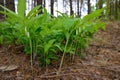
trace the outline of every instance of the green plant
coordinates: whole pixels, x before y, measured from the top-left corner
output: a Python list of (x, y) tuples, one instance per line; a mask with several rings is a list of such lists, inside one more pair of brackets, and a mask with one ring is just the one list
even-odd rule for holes
[[(70, 17), (64, 14), (61, 15), (63, 16), (60, 16), (56, 19), (54, 23), (55, 25), (53, 27), (58, 30), (61, 30), (61, 34), (64, 34), (61, 37), (63, 38), (59, 40), (61, 40), (60, 44), (61, 42), (61, 45), (57, 45), (58, 48), (62, 51), (63, 51), (63, 55), (62, 56), (61, 61), (57, 75), (58, 74), (60, 73), (63, 62), (64, 57), (66, 53), (69, 53), (71, 55), (72, 53), (73, 57), (73, 59), (75, 54), (79, 54), (79, 53), (81, 54), (84, 50), (89, 44), (89, 43), (93, 37), (93, 36), (95, 33), (96, 32), (101, 28), (104, 29), (105, 23), (100, 21), (99, 17), (101, 14), (101, 13), (104, 9), (105, 8), (98, 10), (94, 12), (93, 13), (86, 16), (82, 19)], [(82, 54), (81, 56), (83, 56)], [(62, 40), (63, 39), (65, 40)], [(65, 43), (62, 43), (63, 42)]]
[(17, 44), (21, 45), (21, 44), (25, 46), (24, 49), (25, 53), (31, 55), (31, 68), (33, 65), (33, 60), (35, 60), (36, 56), (38, 57), (41, 63), (41, 65), (48, 66), (46, 65), (50, 64), (52, 59), (58, 59), (57, 54), (58, 56), (58, 52), (61, 52), (62, 55), (61, 60), (57, 74), (61, 74), (60, 73), (64, 60), (64, 56), (65, 58), (66, 54), (70, 55), (74, 60), (74, 56), (77, 55), (84, 56), (84, 54), (83, 54), (86, 47), (88, 47), (89, 43), (93, 37), (94, 34), (101, 28), (103, 28), (104, 30), (105, 23), (101, 21), (99, 17), (104, 9), (101, 9), (94, 12), (86, 16), (82, 19), (69, 16), (65, 14), (59, 12), (61, 15), (57, 17), (52, 17), (52, 19), (50, 13), (49, 15), (46, 9), (41, 9), (43, 10), (43, 14), (38, 14), (40, 11), (40, 6), (37, 6), (32, 9), (27, 15), (25, 15), (25, 11), (26, 7), (25, 0), (24, 1), (18, 0), (18, 5), (17, 12), (19, 13), (16, 13), (0, 5), (0, 7), (4, 8), (7, 12), (0, 11), (2, 13), (7, 15), (7, 18), (5, 22), (0, 23), (0, 44), (4, 44), (4, 39), (7, 44)]
[[(34, 34), (36, 35), (32, 34), (35, 32), (35, 33), (39, 32), (37, 31), (39, 28), (39, 26), (35, 26), (39, 24), (35, 24), (34, 21), (37, 21), (40, 16), (35, 16), (41, 11), (39, 10), (40, 6), (37, 6), (30, 11), (27, 15), (25, 15), (26, 5), (26, 0), (18, 0), (17, 12), (19, 13), (16, 13), (6, 8), (1, 5), (0, 6), (0, 7), (4, 8), (7, 12), (2, 12), (1, 10), (1, 13), (6, 14), (8, 16), (6, 20), (8, 24), (9, 25), (5, 24), (4, 25), (8, 27), (6, 28), (5, 29), (6, 32), (4, 32), (7, 37), (7, 38), (4, 36), (5, 39), (11, 40), (9, 39), (8, 38), (11, 38), (13, 40), (17, 39), (15, 40), (20, 44), (24, 44), (25, 46), (25, 50), (28, 54), (28, 51), (31, 55), (31, 68), (33, 64), (33, 54), (35, 54), (34, 52), (38, 49), (36, 49), (37, 47), (34, 47), (35, 46), (33, 45), (37, 46), (37, 44), (39, 40), (40, 39), (36, 39), (36, 40), (32, 38), (35, 38), (39, 35)], [(34, 28), (34, 29), (32, 28), (33, 26)], [(33, 50), (33, 47), (35, 48)], [(29, 51), (26, 50), (29, 49)], [(29, 24), (30, 23), (32, 24)], [(14, 36), (16, 37), (13, 37)]]
[[(6, 22), (10, 25), (8, 25), (4, 23), (4, 26), (7, 26), (6, 31), (7, 32), (4, 32), (4, 39), (7, 39), (9, 41), (11, 40), (7, 38), (12, 38), (10, 39), (13, 40), (13, 41), (9, 42), (12, 43), (15, 40), (17, 44), (23, 44), (25, 47), (24, 51), (28, 54), (31, 54), (31, 67), (33, 64), (33, 57), (35, 60), (35, 58), (37, 54), (40, 55), (40, 60), (44, 60), (43, 62), (41, 61), (41, 63), (45, 64), (44, 63), (50, 64), (50, 59), (52, 58), (56, 59), (55, 55), (53, 54), (48, 54), (49, 50), (50, 51), (52, 50), (50, 49), (51, 47), (53, 52), (53, 49), (52, 44), (53, 44), (55, 40), (54, 39), (46, 40), (48, 36), (50, 35), (48, 34), (52, 32), (52, 28), (51, 31), (48, 26), (47, 28), (49, 21), (50, 23), (51, 17), (47, 12), (46, 9), (43, 9), (44, 13), (39, 15), (38, 14), (40, 11), (40, 6), (38, 6), (34, 7), (26, 16), (25, 13), (26, 5), (25, 0), (24, 1), (18, 0), (17, 12), (19, 13), (16, 13), (6, 8), (1, 5), (0, 6), (0, 7), (4, 8), (7, 12), (0, 11), (2, 12), (0, 13), (6, 14), (8, 16), (6, 20)], [(2, 35), (1, 37), (1, 43), (2, 41)], [(7, 36), (9, 37), (7, 37), (5, 37), (5, 34)], [(7, 30), (7, 29), (11, 29), (12, 30)], [(50, 32), (46, 31), (49, 30), (50, 30)], [(11, 34), (12, 32), (14, 34)], [(1, 27), (4, 28), (3, 26)], [(9, 32), (10, 34), (8, 34)], [(44, 55), (44, 58), (43, 57)]]

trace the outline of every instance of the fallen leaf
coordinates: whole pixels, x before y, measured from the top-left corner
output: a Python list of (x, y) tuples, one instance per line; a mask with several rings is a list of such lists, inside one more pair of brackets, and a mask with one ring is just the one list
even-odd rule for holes
[(0, 67), (0, 71), (12, 71), (18, 69), (18, 66), (16, 65), (4, 65)]

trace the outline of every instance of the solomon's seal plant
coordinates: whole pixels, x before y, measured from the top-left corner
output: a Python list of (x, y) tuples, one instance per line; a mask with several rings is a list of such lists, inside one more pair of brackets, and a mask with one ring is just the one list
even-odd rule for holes
[(24, 52), (31, 55), (31, 68), (33, 65), (33, 63), (36, 58), (39, 58), (41, 65), (46, 66), (51, 63), (51, 61), (52, 59), (59, 60), (58, 53), (62, 55), (59, 67), (57, 74), (60, 74), (61, 69), (64, 61), (64, 57), (67, 55), (70, 55), (72, 60), (74, 60), (75, 55), (79, 55), (81, 56), (85, 55), (83, 54), (86, 47), (88, 47), (89, 43), (93, 37), (93, 36), (100, 28), (104, 29), (105, 23), (101, 21), (99, 15), (100, 17), (101, 13), (104, 9), (101, 9), (94, 12), (88, 15), (83, 18), (82, 19), (69, 16), (65, 14), (59, 12), (61, 15), (57, 17), (51, 17), (50, 13), (49, 15), (46, 9), (41, 9), (43, 10), (43, 14), (39, 14), (40, 10), (40, 6), (37, 6), (32, 9), (27, 15), (25, 15), (26, 5), (25, 0), (18, 0), (17, 13), (14, 12), (8, 9), (1, 5), (0, 6), (1, 7), (6, 10), (6, 12), (2, 11), (0, 11), (0, 13), (6, 14), (7, 16), (6, 20), (5, 21), (0, 23), (0, 44), (24, 45)]

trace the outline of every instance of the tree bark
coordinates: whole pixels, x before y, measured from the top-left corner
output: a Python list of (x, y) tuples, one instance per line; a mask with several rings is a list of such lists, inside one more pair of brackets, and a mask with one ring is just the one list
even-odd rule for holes
[(79, 0), (77, 0), (77, 17), (81, 16), (80, 15), (80, 9)]
[(70, 6), (70, 15), (73, 15), (73, 11), (72, 4), (72, 0), (69, 0)]
[(45, 9), (46, 5), (46, 1), (44, 0), (44, 4), (43, 6)]
[(115, 0), (115, 18), (118, 19), (118, 0)]
[[(4, 7), (4, 0), (0, 0), (0, 5), (3, 5)], [(3, 19), (4, 17), (4, 15), (0, 13), (0, 19)], [(4, 9), (0, 7), (0, 11), (4, 11)]]
[(44, 13), (42, 11), (42, 7), (44, 5), (42, 5), (43, 1), (41, 0), (37, 0), (37, 5), (40, 5), (41, 6), (40, 9), (41, 9), (40, 14)]
[(54, 0), (51, 0), (51, 15), (54, 15)]
[(81, 0), (80, 9), (80, 15), (79, 15), (81, 18), (81, 10), (82, 8), (83, 0)]
[(97, 5), (99, 5), (99, 9), (103, 8), (103, 0), (99, 0), (99, 4)]
[[(118, 2), (118, 12), (120, 12), (120, 0)], [(120, 13), (118, 13), (118, 18), (120, 21)]]
[(113, 2), (114, 1), (110, 0), (110, 12), (111, 16), (110, 14), (110, 19), (113, 19), (114, 17), (114, 7)]
[(11, 10), (15, 12), (15, 5), (14, 0), (6, 0), (6, 7)]
[(91, 12), (91, 7), (90, 0), (88, 0), (88, 4), (87, 2), (88, 8), (88, 14), (92, 13)]
[[(99, 0), (98, 3), (98, 9), (102, 9), (103, 7), (103, 0)], [(103, 17), (103, 12), (102, 12), (100, 17), (99, 18)]]
[(42, 7), (42, 0), (37, 0), (37, 5), (41, 5)]
[(111, 1), (107, 0), (107, 11), (106, 9), (107, 13), (106, 13), (108, 18), (110, 18), (110, 14), (111, 16), (110, 11), (110, 2)]

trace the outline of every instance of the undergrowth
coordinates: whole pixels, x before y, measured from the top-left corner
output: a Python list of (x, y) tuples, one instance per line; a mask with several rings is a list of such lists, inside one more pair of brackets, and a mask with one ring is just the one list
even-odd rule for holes
[(70, 16), (67, 15), (59, 12), (61, 15), (57, 17), (51, 17), (51, 16), (47, 11), (46, 9), (41, 9), (43, 10), (43, 14), (38, 14), (40, 11), (40, 6), (37, 6), (32, 9), (27, 15), (25, 15), (25, 11), (26, 7), (25, 0), (23, 0), (20, 2), (21, 0), (17, 0), (19, 1), (18, 4), (17, 13), (14, 12), (6, 8), (1, 5), (0, 6), (1, 7), (7, 11), (7, 12), (0, 11), (2, 13), (6, 15), (7, 15), (7, 17), (5, 21), (0, 23), (0, 44), (5, 44), (20, 45), (24, 45), (24, 52), (27, 54), (31, 55), (31, 68), (33, 65), (33, 61), (35, 58), (39, 58), (40, 61), (42, 66), (46, 66), (52, 62), (50, 61), (54, 59), (56, 60), (61, 59), (57, 56), (60, 51), (62, 55), (60, 65), (57, 74), (59, 74), (61, 70), (64, 60), (64, 58), (66, 55), (67, 54), (71, 56), (70, 58), (73, 60), (75, 59), (74, 56), (77, 55), (81, 56), (85, 55), (83, 54), (86, 47), (88, 47), (89, 44), (92, 39), (94, 34), (100, 29), (105, 29), (105, 23), (103, 22), (101, 22), (101, 20), (99, 17), (104, 9), (101, 9), (94, 12), (88, 15), (81, 19)]

